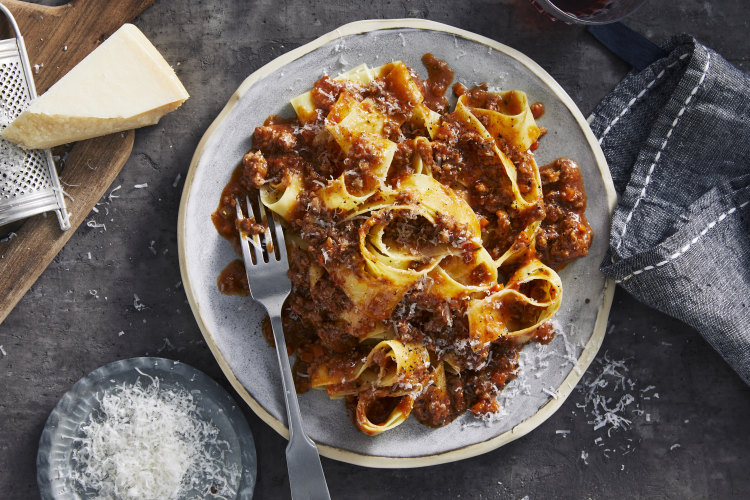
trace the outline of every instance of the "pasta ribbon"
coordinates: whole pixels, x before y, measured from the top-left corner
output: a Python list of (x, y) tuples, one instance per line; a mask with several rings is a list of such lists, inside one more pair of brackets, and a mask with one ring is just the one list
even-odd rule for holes
[(414, 384), (419, 384), (426, 375), (426, 368), (430, 366), (429, 357), (426, 349), (422, 344), (414, 343), (403, 343), (396, 339), (380, 341), (370, 352), (356, 377), (361, 387), (384, 388), (389, 388), (389, 394), (393, 396), (403, 395), (412, 392)]
[(496, 267), (500, 267), (503, 265), (512, 263), (520, 257), (525, 256), (529, 247), (533, 242), (536, 234), (541, 225), (541, 221), (535, 221), (529, 225), (517, 235), (513, 244), (508, 248), (504, 254), (494, 261)]
[(349, 191), (346, 185), (345, 175), (343, 175), (328, 183), (325, 187), (318, 191), (318, 195), (326, 206), (331, 209), (340, 209), (344, 211), (349, 211), (354, 209), (364, 202), (370, 197), (371, 193), (367, 193), (361, 196), (357, 196)]
[(276, 213), (285, 220), (289, 221), (293, 212), (297, 205), (298, 201), (298, 196), (302, 190), (302, 179), (299, 174), (294, 173), (290, 177), (288, 184), (281, 183), (275, 184), (265, 184), (260, 189), (260, 197), (263, 204)]
[[(412, 285), (432, 272), (447, 256), (458, 256), (470, 252), (477, 261), (476, 267), (483, 266), (488, 280), (497, 279), (497, 271), (489, 255), (481, 245), (481, 229), (476, 215), (467, 203), (452, 190), (427, 175), (413, 174), (402, 180), (399, 191), (383, 190), (375, 201), (366, 203), (350, 214), (347, 219), (366, 217), (359, 229), (359, 248), (364, 261), (356, 266), (329, 270), (354, 304), (354, 309), (344, 314), (343, 319), (349, 322), (355, 335), (360, 336), (357, 332), (368, 324), (363, 319), (378, 321), (388, 318), (395, 307)], [(444, 273), (446, 282), (453, 279), (453, 287), (460, 286), (451, 276), (451, 272), (458, 280), (465, 279), (449, 267)], [(419, 241), (425, 227), (432, 236), (432, 241)], [(459, 245), (461, 240), (451, 233), (458, 230), (465, 245)], [(448, 231), (441, 242), (440, 235), (441, 230)], [(390, 229), (395, 220), (401, 225)], [(397, 204), (400, 199), (406, 200), (405, 204)]]
[[(292, 99), (290, 103), (295, 111), (299, 121), (303, 124), (311, 122), (317, 119), (317, 115), (314, 103), (312, 97), (312, 91), (308, 91)], [(374, 72), (366, 64), (362, 64), (352, 69), (333, 78), (336, 80), (346, 80), (353, 81), (362, 85), (368, 85), (372, 80)]]
[(368, 435), (373, 436), (394, 428), (407, 419), (411, 412), (414, 404), (415, 397), (411, 394), (402, 396), (396, 398), (397, 403), (383, 423), (378, 424), (372, 422), (368, 416), (368, 412), (377, 404), (381, 404), (385, 401), (394, 398), (382, 396), (375, 394), (362, 393), (358, 397), (355, 415), (355, 423), (359, 430)]
[[(428, 353), (424, 346), (414, 343), (403, 343), (397, 340), (385, 340), (379, 342), (362, 361), (354, 361), (349, 357), (329, 352), (317, 354), (324, 359), (315, 362), (309, 372), (311, 386), (318, 389), (325, 388), (330, 398), (340, 398), (348, 395), (360, 394), (356, 412), (356, 421), (359, 428), (367, 434), (374, 435), (394, 427), (404, 421), (409, 415), (413, 406), (414, 394), (429, 384), (430, 375), (427, 369), (430, 365)], [(375, 406), (387, 407), (386, 401), (396, 403), (382, 423), (373, 423), (368, 416), (368, 411)], [(323, 349), (316, 345), (318, 351)]]
[[(405, 344), (397, 340), (379, 342), (371, 351), (358, 378), (362, 390), (357, 404), (355, 421), (359, 429), (369, 435), (375, 435), (395, 427), (408, 418), (413, 406), (415, 394), (421, 392), (430, 377), (426, 368), (430, 366), (427, 350), (420, 344)], [(373, 423), (368, 415), (368, 411), (375, 405), (387, 408), (386, 401), (396, 402), (395, 406), (382, 423)]]
[(413, 107), (423, 103), (424, 97), (419, 86), (412, 77), (409, 68), (402, 61), (396, 61), (384, 65), (379, 68), (379, 73), (387, 89), (395, 94), (399, 101)]
[(456, 107), (455, 115), (465, 126), (477, 132), (486, 140), (492, 141), (494, 145), (494, 153), (508, 178), (511, 182), (511, 186), (514, 198), (513, 207), (520, 210), (535, 205), (542, 197), (541, 179), (537, 165), (533, 163), (534, 175), (533, 183), (526, 195), (522, 194), (518, 186), (518, 176), (516, 167), (508, 157), (498, 146), (496, 140), (496, 136), (489, 132), (483, 123), (477, 117), (474, 112), (477, 108), (470, 108), (468, 96), (463, 95), (459, 97)]
[(559, 308), (562, 298), (562, 283), (556, 272), (535, 259), (531, 259), (527, 264), (519, 268), (512, 276), (505, 288), (482, 299), (474, 299), (468, 309), (470, 344), (475, 353), (487, 344), (501, 337), (510, 338), (517, 342), (526, 342), (535, 329), (548, 319), (552, 317)]
[(358, 102), (351, 94), (343, 92), (332, 108), (326, 120), (326, 127), (345, 153), (349, 153), (355, 138), (361, 134), (366, 134), (380, 138), (383, 134), (383, 128), (387, 118), (378, 111), (372, 99), (366, 99)]
[(430, 138), (434, 138), (437, 133), (441, 119), (441, 115), (437, 112), (433, 111), (423, 104), (420, 104), (413, 109), (412, 118), (417, 125), (422, 126), (428, 131)]
[(453, 299), (463, 297), (482, 292), (497, 283), (498, 277), (497, 267), (486, 249), (482, 247), (472, 255), (472, 260), (468, 262), (459, 257), (451, 256), (444, 258), (436, 268), (431, 271), (429, 275), (432, 279), (431, 292), (441, 296)]
[(495, 110), (472, 107), (471, 112), (483, 123), (489, 133), (493, 138), (502, 137), (512, 146), (521, 151), (527, 151), (542, 133), (536, 123), (530, 108), (526, 94), (521, 91), (512, 90), (493, 94), (500, 98), (492, 102), (497, 102), (499, 109)]

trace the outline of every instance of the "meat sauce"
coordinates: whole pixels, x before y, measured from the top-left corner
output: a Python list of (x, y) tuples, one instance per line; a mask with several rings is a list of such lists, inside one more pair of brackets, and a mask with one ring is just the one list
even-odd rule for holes
[(535, 240), (537, 253), (545, 264), (557, 271), (572, 261), (587, 255), (594, 235), (584, 213), (587, 200), (580, 168), (574, 161), (566, 158), (561, 158), (539, 168), (544, 195), (545, 217)]
[(242, 260), (236, 259), (224, 268), (220, 274), (217, 281), (218, 287), (221, 293), (227, 295), (249, 296), (249, 287), (244, 265)]
[[(296, 353), (295, 380), (299, 393), (310, 389), (309, 375), (324, 358), (328, 369), (343, 374), (352, 369), (352, 360), (368, 355), (352, 326), (339, 318), (353, 303), (323, 265), (333, 262), (355, 267), (362, 263), (357, 234), (362, 221), (342, 220), (339, 213), (327, 210), (314, 191), (328, 180), (346, 173), (347, 188), (356, 192), (370, 188), (370, 170), (377, 160), (375, 153), (355, 144), (347, 155), (332, 141), (315, 141), (332, 106), (344, 92), (360, 100), (369, 97), (387, 118), (384, 131), (398, 145), (386, 181), (394, 186), (413, 171), (413, 155), (419, 155), (436, 180), (452, 188), (467, 200), (479, 218), (484, 246), (495, 259), (512, 247), (522, 248), (532, 243), (518, 236), (531, 222), (542, 222), (529, 253), (556, 270), (587, 254), (593, 234), (585, 216), (586, 197), (580, 169), (572, 160), (562, 158), (540, 168), (543, 199), (522, 210), (513, 208), (511, 184), (493, 152), (494, 143), (462, 125), (448, 110), (447, 92), (455, 75), (446, 63), (427, 53), (421, 58), (429, 77), (424, 81), (411, 74), (425, 96), (424, 105), (443, 115), (436, 135), (430, 139), (426, 131), (408, 120), (414, 105), (385, 81), (375, 80), (370, 86), (323, 77), (315, 83), (311, 94), (316, 112), (306, 124), (272, 115), (253, 132), (253, 149), (245, 155), (225, 187), (212, 218), (217, 230), (239, 251), (234, 200), (256, 195), (257, 189), (267, 183), (287, 185), (292, 173), (300, 173), (305, 185), (287, 230), (299, 235), (304, 244), (288, 246), (292, 290), (282, 313), (288, 351)], [(468, 300), (447, 298), (429, 293), (430, 283), (425, 279), (412, 286), (386, 320), (402, 342), (422, 342), (434, 363), (450, 359), (451, 369), (445, 370), (443, 390), (434, 383), (435, 373), (423, 374), (423, 389), (414, 403), (412, 412), (421, 423), (433, 427), (444, 426), (468, 410), (479, 415), (498, 411), (497, 394), (518, 374), (518, 356), (524, 344), (500, 339), (476, 353), (470, 346), (467, 314)], [(461, 229), (439, 221), (436, 225), (414, 223), (411, 213), (394, 218), (384, 238), (396, 241), (400, 236), (427, 242), (444, 240), (469, 242)], [(517, 183), (522, 194), (530, 192), (535, 174), (532, 151), (519, 151), (500, 139), (498, 145), (517, 167)], [(471, 105), (497, 110), (507, 106), (483, 84), (470, 89), (456, 82), (452, 87), (454, 96), (467, 95)], [(218, 285), (222, 293), (243, 295), (248, 291), (241, 260), (234, 261), (219, 275)], [(403, 398), (372, 398), (363, 405), (371, 422), (383, 422), (396, 405), (405, 405)], [(527, 341), (549, 344), (555, 333), (551, 323), (543, 323)], [(478, 284), (486, 281), (489, 271), (479, 266), (468, 279)], [(509, 276), (524, 260), (500, 268), (500, 276)], [(535, 119), (544, 115), (544, 104), (536, 103), (530, 106)], [(251, 221), (242, 230), (251, 233), (263, 230)], [(414, 246), (415, 253), (430, 250), (430, 243)], [(384, 304), (375, 297), (369, 307), (375, 311)], [(521, 309), (512, 321), (528, 321)], [(355, 398), (349, 397), (349, 406), (353, 414)], [(263, 335), (272, 343), (270, 330)], [(360, 325), (363, 331), (376, 325)], [(502, 289), (502, 279), (493, 290)]]

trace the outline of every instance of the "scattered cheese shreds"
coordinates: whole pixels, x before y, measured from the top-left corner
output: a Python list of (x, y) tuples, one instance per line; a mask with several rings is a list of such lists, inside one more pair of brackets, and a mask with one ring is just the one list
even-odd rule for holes
[[(613, 430), (623, 429), (627, 430), (633, 421), (625, 417), (625, 409), (636, 400), (627, 390), (632, 389), (634, 385), (630, 379), (626, 377), (628, 370), (624, 360), (610, 360), (606, 354), (597, 361), (602, 366), (601, 371), (594, 379), (584, 380), (581, 389), (585, 395), (584, 403), (576, 406), (587, 411), (594, 430), (598, 430), (605, 427), (609, 436)], [(619, 395), (619, 400), (613, 405), (614, 398), (605, 394), (600, 390), (608, 387), (615, 392), (615, 397)], [(637, 410), (638, 405), (634, 405)]]
[(0, 345), (0, 353), (1, 353), (3, 357), (7, 356), (7, 354), (2, 345)]
[(148, 183), (145, 183), (141, 184), (135, 184), (134, 187), (136, 189), (141, 189), (146, 188), (148, 187)]
[(119, 195), (113, 195), (113, 193), (121, 189), (121, 187), (123, 186), (119, 185), (117, 186), (111, 190), (108, 196), (109, 201), (112, 201), (113, 198), (119, 198)]
[(141, 300), (137, 294), (134, 294), (134, 300), (133, 305), (137, 312), (138, 311), (142, 311), (148, 308), (147, 307)]
[(558, 399), (558, 395), (557, 392), (550, 388), (544, 387), (542, 387), (542, 391), (554, 399)]
[[(201, 418), (192, 394), (181, 388), (161, 388), (159, 379), (150, 377), (152, 382), (145, 387), (138, 379), (134, 384), (123, 384), (104, 394), (99, 401), (100, 407), (81, 428), (83, 436), (77, 440), (72, 456), (74, 466), (71, 477), (79, 494), (88, 498), (157, 499), (171, 499), (192, 496), (207, 498), (235, 498), (240, 475), (238, 467), (227, 467), (223, 459), (229, 450), (229, 443), (219, 439), (219, 431), (212, 423)], [(212, 492), (197, 490), (210, 484)]]
[(90, 228), (102, 228), (105, 232), (106, 230), (106, 225), (102, 223), (102, 224), (97, 223), (94, 219), (91, 219), (87, 221), (86, 225)]

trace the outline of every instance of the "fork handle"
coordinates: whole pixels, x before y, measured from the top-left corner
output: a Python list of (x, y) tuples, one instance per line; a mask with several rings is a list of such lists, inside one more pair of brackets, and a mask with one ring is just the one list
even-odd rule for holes
[(287, 466), (291, 492), (293, 500), (331, 500), (328, 490), (317, 447), (304, 431), (294, 382), (284, 336), (280, 314), (269, 314), (275, 342), (277, 356), (281, 370), (282, 384), (286, 403), (289, 440), (286, 450)]

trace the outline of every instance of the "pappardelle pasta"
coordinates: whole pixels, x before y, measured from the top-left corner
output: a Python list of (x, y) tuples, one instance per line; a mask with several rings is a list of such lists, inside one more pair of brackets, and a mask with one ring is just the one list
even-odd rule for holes
[[(298, 390), (323, 389), (333, 399), (345, 399), (357, 428), (373, 436), (401, 424), (411, 413), (426, 426), (444, 426), (468, 410), (480, 416), (498, 411), (497, 394), (517, 375), (519, 350), (530, 341), (549, 342), (555, 334), (550, 322), (564, 296), (557, 270), (587, 253), (593, 234), (584, 214), (586, 199), (581, 173), (573, 161), (564, 158), (538, 168), (532, 155), (545, 131), (536, 124), (543, 106), (530, 104), (522, 91), (493, 92), (484, 84), (468, 89), (458, 82), (451, 87), (458, 100), (452, 110), (445, 94), (455, 76), (446, 63), (428, 53), (422, 58), (430, 77), (424, 80), (402, 62), (393, 62), (374, 69), (363, 65), (334, 78), (323, 76), (310, 91), (291, 100), (296, 118), (272, 116), (254, 130), (252, 145), (225, 188), (217, 211), (212, 216), (218, 231), (237, 245), (234, 197), (257, 191), (262, 202), (284, 220), (293, 289), (282, 313), (289, 352), (296, 354), (294, 369)], [(226, 293), (247, 293), (243, 268), (236, 261), (219, 276), (219, 288)], [(244, 229), (263, 231), (261, 225)]]

